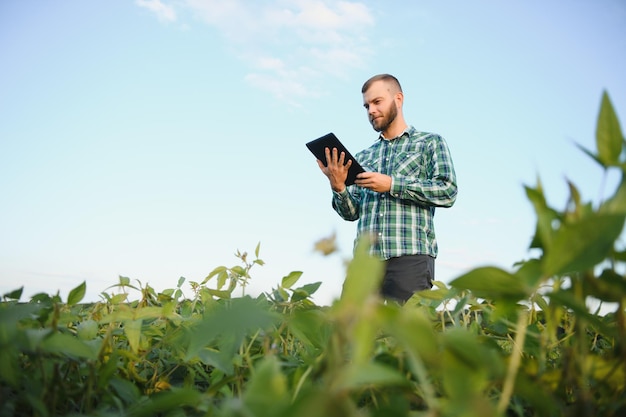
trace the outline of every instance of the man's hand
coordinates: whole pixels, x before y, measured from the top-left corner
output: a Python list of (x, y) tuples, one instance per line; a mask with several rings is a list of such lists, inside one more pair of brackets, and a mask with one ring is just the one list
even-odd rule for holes
[(327, 165), (326, 167), (322, 161), (317, 160), (318, 165), (322, 171), (329, 179), (332, 189), (337, 192), (342, 192), (345, 188), (345, 183), (349, 169), (352, 164), (352, 159), (345, 163), (345, 155), (342, 151), (339, 155), (336, 147), (331, 150), (327, 147), (325, 150)]
[(355, 183), (358, 186), (369, 189), (373, 191), (381, 193), (390, 191), (392, 182), (392, 178), (387, 175), (375, 172), (365, 172), (357, 175)]

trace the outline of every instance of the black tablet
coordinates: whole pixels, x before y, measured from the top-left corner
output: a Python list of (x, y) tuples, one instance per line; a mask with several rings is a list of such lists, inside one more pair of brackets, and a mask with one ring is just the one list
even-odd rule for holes
[(333, 133), (329, 133), (306, 144), (307, 148), (316, 156), (316, 158), (323, 162), (326, 167), (325, 147), (331, 150), (336, 147), (339, 153), (344, 152), (345, 156), (344, 161), (352, 160), (352, 164), (349, 170), (345, 183), (346, 185), (350, 185), (354, 184), (357, 174), (365, 172), (363, 168)]

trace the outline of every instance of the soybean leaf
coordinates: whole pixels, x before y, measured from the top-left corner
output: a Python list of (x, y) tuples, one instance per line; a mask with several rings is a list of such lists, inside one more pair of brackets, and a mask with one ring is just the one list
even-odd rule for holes
[(272, 326), (278, 317), (276, 313), (269, 310), (269, 306), (265, 305), (246, 296), (246, 297), (232, 299), (218, 305), (208, 313), (203, 316), (202, 320), (191, 329), (188, 349), (186, 356), (186, 361), (197, 355), (198, 351), (217, 339), (221, 347), (221, 352), (234, 352), (246, 335), (253, 334), (259, 330)]
[(125, 333), (132, 352), (137, 353), (139, 349), (139, 346), (141, 334), (141, 329), (143, 321), (141, 318), (137, 320), (129, 320), (124, 322), (124, 333)]
[(135, 403), (128, 411), (127, 417), (151, 417), (157, 415), (181, 415), (179, 414), (172, 414), (181, 410), (182, 406), (193, 406), (198, 404), (202, 399), (202, 393), (196, 390), (189, 388), (174, 388), (170, 391), (165, 391), (157, 393), (146, 400)]
[(473, 270), (452, 281), (450, 285), (456, 288), (469, 290), (478, 297), (493, 299), (507, 299), (518, 300), (524, 298), (527, 294), (523, 280), (499, 268), (493, 267), (482, 267)]
[(539, 248), (543, 249), (551, 244), (554, 232), (552, 228), (552, 224), (554, 220), (558, 219), (559, 215), (553, 208), (549, 207), (540, 181), (538, 180), (537, 188), (533, 188), (526, 186), (525, 188), (527, 196), (533, 205), (537, 216), (537, 223), (535, 233), (530, 245), (531, 248)]
[(617, 117), (607, 92), (605, 91), (602, 96), (601, 107), (598, 119), (596, 131), (596, 143), (598, 150), (598, 156), (602, 163), (606, 166), (618, 165), (624, 139), (621, 130)]
[(83, 283), (78, 286), (70, 291), (68, 298), (67, 304), (70, 306), (78, 304), (84, 297), (86, 292), (86, 283), (84, 280)]
[(53, 333), (41, 343), (42, 350), (51, 353), (55, 353), (62, 354), (73, 357), (84, 358), (94, 360), (97, 358), (97, 351), (78, 339), (67, 334), (59, 333)]
[(390, 386), (401, 386), (409, 384), (407, 380), (398, 370), (388, 366), (373, 362), (351, 366), (341, 375), (338, 386), (343, 389), (357, 389), (365, 386), (374, 385), (379, 387)]
[(583, 218), (575, 223), (565, 224), (557, 231), (551, 246), (547, 252), (543, 262), (543, 271), (546, 276), (560, 275), (569, 272), (586, 270), (593, 267), (608, 257), (614, 243), (621, 233), (624, 223), (624, 215), (618, 214), (596, 214)]
[(377, 292), (383, 276), (383, 263), (378, 259), (369, 255), (369, 250), (370, 242), (363, 238), (358, 243), (355, 252), (354, 258), (349, 264), (339, 304), (339, 308), (346, 308), (349, 306), (359, 305), (363, 303), (367, 297)]
[(616, 191), (614, 195), (605, 201), (600, 208), (598, 212), (605, 213), (617, 213), (626, 214), (626, 174), (623, 174), (620, 184)]
[(575, 142), (574, 143), (575, 147), (576, 146), (587, 155), (598, 163), (601, 167), (605, 167), (605, 165), (595, 153), (581, 145)]
[(6, 299), (12, 300), (16, 300), (16, 301), (20, 299), (22, 295), (24, 287), (23, 286), (18, 289), (12, 291), (8, 293), (3, 294), (3, 298)]
[(552, 302), (569, 308), (576, 314), (578, 319), (586, 320), (594, 326), (601, 330), (603, 333), (612, 337), (616, 335), (616, 330), (614, 326), (608, 325), (601, 320), (597, 315), (590, 313), (585, 303), (575, 296), (571, 289), (566, 290), (561, 290), (545, 294)]
[(331, 323), (329, 318), (321, 310), (315, 309), (309, 309), (305, 310), (296, 310), (288, 320), (289, 329), (305, 347), (312, 345), (317, 348), (321, 349), (325, 347), (331, 334)]
[(132, 382), (126, 379), (115, 376), (109, 380), (109, 384), (115, 391), (120, 398), (128, 404), (132, 404), (136, 402), (140, 397), (140, 392), (136, 385)]
[(292, 271), (286, 276), (282, 278), (281, 285), (282, 288), (288, 289), (297, 282), (304, 272), (300, 271)]
[(214, 276), (227, 271), (227, 268), (224, 266), (221, 266), (214, 268), (200, 284), (200, 285), (204, 285), (205, 284)]
[(307, 284), (295, 290), (294, 291), (290, 301), (295, 302), (300, 301), (307, 298), (317, 291), (321, 284), (321, 282), (317, 282), (315, 283)]
[(281, 367), (279, 361), (273, 356), (266, 356), (256, 368), (253, 376), (247, 384), (243, 399), (245, 404), (251, 409), (251, 415), (260, 416), (269, 416), (278, 414), (278, 410), (286, 405), (289, 400), (287, 393), (287, 382), (286, 375), (281, 372)]

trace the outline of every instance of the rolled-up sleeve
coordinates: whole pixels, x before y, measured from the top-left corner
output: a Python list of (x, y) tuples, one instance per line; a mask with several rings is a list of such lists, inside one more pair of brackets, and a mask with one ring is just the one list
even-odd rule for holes
[(347, 187), (341, 192), (337, 192), (333, 191), (332, 205), (335, 211), (345, 220), (350, 221), (354, 221), (359, 218), (360, 204), (360, 200), (359, 193), (356, 186), (352, 185), (352, 186)]

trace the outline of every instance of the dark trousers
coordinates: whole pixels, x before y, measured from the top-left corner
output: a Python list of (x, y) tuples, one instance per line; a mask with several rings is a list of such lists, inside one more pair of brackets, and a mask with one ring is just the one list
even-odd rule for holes
[(392, 299), (404, 303), (416, 292), (432, 288), (432, 282), (434, 278), (435, 258), (428, 255), (409, 255), (405, 256), (391, 258), (385, 261), (385, 273), (382, 284), (381, 291), (382, 296), (386, 299)]

